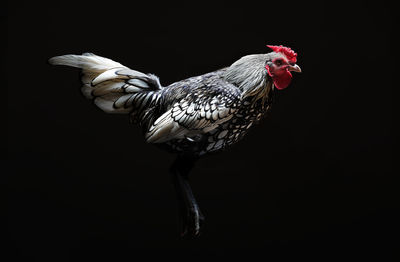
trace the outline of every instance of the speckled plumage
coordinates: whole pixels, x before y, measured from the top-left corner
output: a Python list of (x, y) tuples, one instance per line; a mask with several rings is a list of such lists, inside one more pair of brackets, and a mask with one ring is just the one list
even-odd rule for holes
[[(259, 92), (265, 91), (265, 96), (261, 97), (257, 97), (258, 93), (247, 96), (236, 86), (226, 81), (225, 77), (227, 70), (226, 68), (214, 72), (175, 83), (165, 88), (162, 92), (167, 93), (182, 92), (182, 97), (172, 95), (166, 104), (173, 104), (182, 109), (186, 109), (185, 113), (181, 113), (174, 117), (174, 112), (172, 112), (173, 119), (181, 125), (192, 131), (184, 137), (176, 139), (169, 140), (165, 142), (166, 147), (175, 152), (190, 152), (196, 155), (204, 155), (205, 153), (214, 152), (225, 148), (239, 141), (247, 133), (248, 129), (258, 122), (266, 114), (270, 107), (272, 99), (272, 82), (265, 81)], [(206, 122), (213, 129), (201, 131), (201, 123)], [(197, 115), (195, 120), (192, 119), (186, 120), (189, 115)], [(187, 112), (191, 105), (195, 105), (193, 111)], [(200, 124), (200, 126), (195, 126), (194, 122)]]
[(88, 99), (93, 99), (95, 104), (103, 110), (109, 113), (120, 113), (129, 114), (132, 122), (139, 124), (142, 128), (147, 142), (154, 143), (171, 151), (179, 153), (184, 152), (199, 156), (226, 148), (240, 140), (254, 124), (258, 122), (269, 110), (272, 99), (273, 84), (265, 68), (265, 64), (278, 54), (275, 53), (245, 56), (226, 68), (173, 83), (163, 88), (155, 75), (142, 73), (128, 68), (107, 58), (100, 57), (90, 53), (86, 53), (80, 56), (76, 55), (68, 55), (51, 58), (50, 63), (73, 66), (82, 68), (82, 91)]

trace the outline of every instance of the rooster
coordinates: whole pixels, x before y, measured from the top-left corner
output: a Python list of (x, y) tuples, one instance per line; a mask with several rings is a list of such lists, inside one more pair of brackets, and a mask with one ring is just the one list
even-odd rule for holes
[(81, 69), (82, 93), (89, 99), (93, 100), (94, 104), (107, 113), (127, 114), (132, 122), (137, 124), (142, 128), (146, 141), (157, 145), (171, 152), (177, 153), (177, 157), (170, 169), (178, 198), (182, 229), (182, 235), (199, 236), (204, 217), (195, 199), (188, 181), (188, 175), (198, 158), (208, 153), (220, 151), (241, 140), (251, 127), (260, 121), (270, 109), (275, 88), (279, 90), (287, 88), (293, 78), (291, 72), (301, 72), (300, 67), (296, 64), (297, 54), (288, 47), (267, 45), (273, 51), (265, 54), (257, 54), (244, 56), (228, 67), (173, 83), (168, 86), (162, 86), (157, 76), (136, 71), (110, 59), (88, 53), (80, 55), (67, 55), (57, 56), (49, 59), (49, 64), (76, 67)]

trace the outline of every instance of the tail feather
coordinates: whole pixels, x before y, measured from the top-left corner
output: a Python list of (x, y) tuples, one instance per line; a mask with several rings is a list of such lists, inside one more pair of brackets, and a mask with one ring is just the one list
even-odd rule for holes
[(123, 65), (110, 59), (103, 57), (95, 55), (92, 53), (84, 53), (81, 55), (65, 55), (53, 57), (49, 59), (49, 63), (53, 65), (64, 65), (79, 68), (90, 71), (95, 72), (99, 72), (107, 70), (111, 68), (120, 67), (124, 67)]
[[(67, 55), (57, 56), (49, 59), (49, 63), (53, 65), (65, 65), (82, 69), (82, 75), (81, 80), (83, 84), (81, 90), (85, 97), (94, 100), (94, 104), (107, 113), (131, 113), (136, 107), (137, 98), (143, 98), (142, 93), (154, 93), (162, 88), (157, 76), (150, 74), (145, 74), (141, 72), (129, 69), (121, 64), (110, 59), (95, 55), (91, 53), (85, 53), (81, 55)], [(152, 96), (144, 96), (150, 100)]]

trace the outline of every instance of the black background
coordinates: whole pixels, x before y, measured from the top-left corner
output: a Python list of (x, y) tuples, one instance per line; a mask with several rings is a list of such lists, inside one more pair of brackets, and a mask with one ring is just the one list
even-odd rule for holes
[[(5, 13), (7, 30), (6, 68), (8, 87), (8, 110), (7, 210), (8, 252), (15, 260), (36, 261), (92, 261), (104, 259), (108, 261), (146, 261), (157, 258), (195, 261), (209, 259), (256, 259), (275, 261), (312, 260), (390, 261), (394, 253), (395, 243), (395, 189), (390, 177), (393, 172), (392, 138), (392, 89), (394, 85), (394, 51), (391, 46), (394, 18), (389, 11), (392, 7), (374, 2), (355, 1), (305, 4), (301, 1), (293, 2), (279, 1), (206, 3), (201, 1), (184, 4), (126, 1), (69, 1), (57, 2), (18, 1), (9, 4)], [(243, 141), (225, 152), (202, 159), (191, 174), (192, 185), (206, 219), (203, 235), (197, 240), (183, 240), (178, 237), (177, 210), (174, 193), (167, 170), (174, 156), (146, 144), (138, 128), (129, 124), (126, 116), (105, 114), (89, 103), (79, 92), (78, 70), (69, 68), (49, 66), (46, 62), (51, 56), (89, 51), (110, 58), (134, 69), (157, 74), (163, 85), (188, 77), (205, 73), (228, 65), (246, 54), (269, 52), (265, 44), (283, 44), (296, 50), (303, 74), (296, 74), (290, 87), (277, 93), (271, 116), (251, 131)]]

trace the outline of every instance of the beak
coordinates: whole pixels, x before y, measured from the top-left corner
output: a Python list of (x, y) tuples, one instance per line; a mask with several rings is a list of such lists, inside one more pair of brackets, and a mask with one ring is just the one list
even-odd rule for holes
[(300, 67), (296, 64), (295, 65), (291, 66), (293, 65), (288, 66), (288, 71), (291, 71), (300, 73), (302, 72)]

